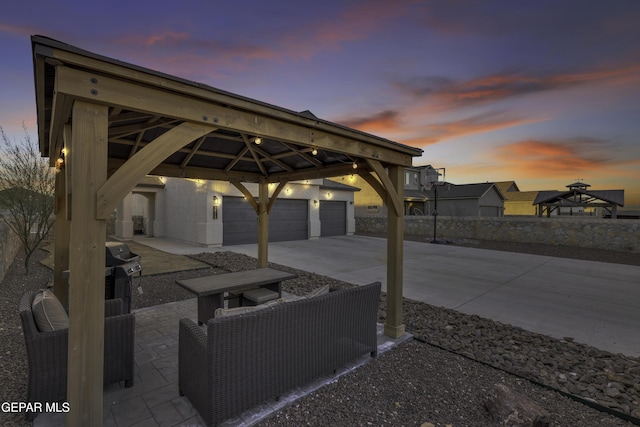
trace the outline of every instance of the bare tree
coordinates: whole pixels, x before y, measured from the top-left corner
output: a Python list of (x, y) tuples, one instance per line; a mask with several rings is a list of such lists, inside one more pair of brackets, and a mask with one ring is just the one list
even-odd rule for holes
[(49, 166), (49, 159), (41, 157), (36, 143), (31, 140), (27, 128), (23, 124), (24, 134), (24, 141), (11, 141), (0, 125), (0, 136), (2, 140), (2, 146), (0, 150), (0, 217), (18, 237), (22, 243), (25, 255), (25, 274), (29, 273), (29, 260), (33, 253), (47, 236), (54, 223), (53, 211), (54, 207), (55, 183), (55, 174)]

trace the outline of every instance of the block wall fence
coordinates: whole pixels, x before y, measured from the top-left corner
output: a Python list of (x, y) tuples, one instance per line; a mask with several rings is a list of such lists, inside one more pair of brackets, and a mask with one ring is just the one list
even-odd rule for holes
[[(465, 238), (487, 240), (572, 246), (628, 252), (640, 252), (640, 220), (579, 218), (497, 217), (460, 217), (438, 216), (436, 228), (438, 238), (447, 239)], [(424, 236), (430, 240), (433, 235), (433, 216), (405, 216), (405, 234)], [(360, 216), (356, 218), (356, 233), (386, 233), (386, 225), (387, 221), (385, 217)]]

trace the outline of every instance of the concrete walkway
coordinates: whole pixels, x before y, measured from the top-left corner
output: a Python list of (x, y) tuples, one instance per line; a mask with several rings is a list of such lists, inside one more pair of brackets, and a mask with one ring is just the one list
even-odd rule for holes
[[(640, 267), (634, 266), (587, 261), (406, 241), (404, 245), (404, 297), (492, 319), (557, 338), (572, 337), (578, 341), (607, 351), (640, 357)], [(380, 280), (386, 286), (386, 239), (361, 236), (340, 236), (312, 240), (269, 243), (269, 261), (356, 284), (363, 284)], [(156, 238), (135, 238), (140, 242), (171, 253), (182, 254), (226, 250), (257, 257), (257, 244), (209, 248)]]

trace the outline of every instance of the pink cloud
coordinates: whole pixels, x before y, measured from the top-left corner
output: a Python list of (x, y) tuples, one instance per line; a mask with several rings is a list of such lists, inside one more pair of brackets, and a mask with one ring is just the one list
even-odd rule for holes
[(610, 174), (614, 173), (621, 177), (627, 174), (623, 172), (625, 165), (635, 164), (640, 165), (640, 159), (626, 159), (620, 160), (611, 158), (608, 152), (609, 142), (590, 138), (574, 138), (576, 139), (551, 141), (531, 140), (522, 141), (502, 146), (494, 153), (496, 161), (518, 171), (519, 175), (531, 178), (545, 176), (555, 177), (580, 176), (592, 176), (596, 170), (598, 174)]
[(445, 77), (418, 77), (403, 81), (397, 81), (392, 84), (402, 92), (418, 98), (425, 98), (441, 110), (454, 109), (479, 104), (484, 104), (529, 94), (563, 89), (581, 85), (596, 83), (623, 84), (636, 83), (640, 82), (640, 64), (633, 63), (581, 72), (539, 75), (516, 73), (507, 73), (484, 76), (461, 82), (457, 82)]

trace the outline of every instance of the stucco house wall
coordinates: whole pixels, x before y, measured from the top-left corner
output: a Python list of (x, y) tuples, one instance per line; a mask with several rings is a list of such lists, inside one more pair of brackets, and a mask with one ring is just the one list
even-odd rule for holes
[[(115, 227), (116, 237), (125, 240), (133, 237), (131, 221), (132, 215), (145, 215), (145, 234), (157, 237), (165, 237), (206, 246), (219, 246), (223, 245), (224, 221), (223, 197), (245, 197), (236, 187), (227, 182), (161, 177), (162, 188), (156, 188), (150, 194), (147, 190), (136, 187), (123, 201), (117, 210)], [(306, 200), (308, 204), (308, 238), (318, 238), (321, 234), (320, 209), (320, 200), (345, 201), (346, 211), (346, 234), (353, 234), (355, 230), (354, 201), (354, 189), (341, 189), (321, 179), (289, 182), (279, 195), (277, 200), (286, 199)], [(258, 184), (246, 183), (245, 186), (257, 200), (259, 191)], [(269, 194), (276, 190), (277, 184), (269, 184)]]

